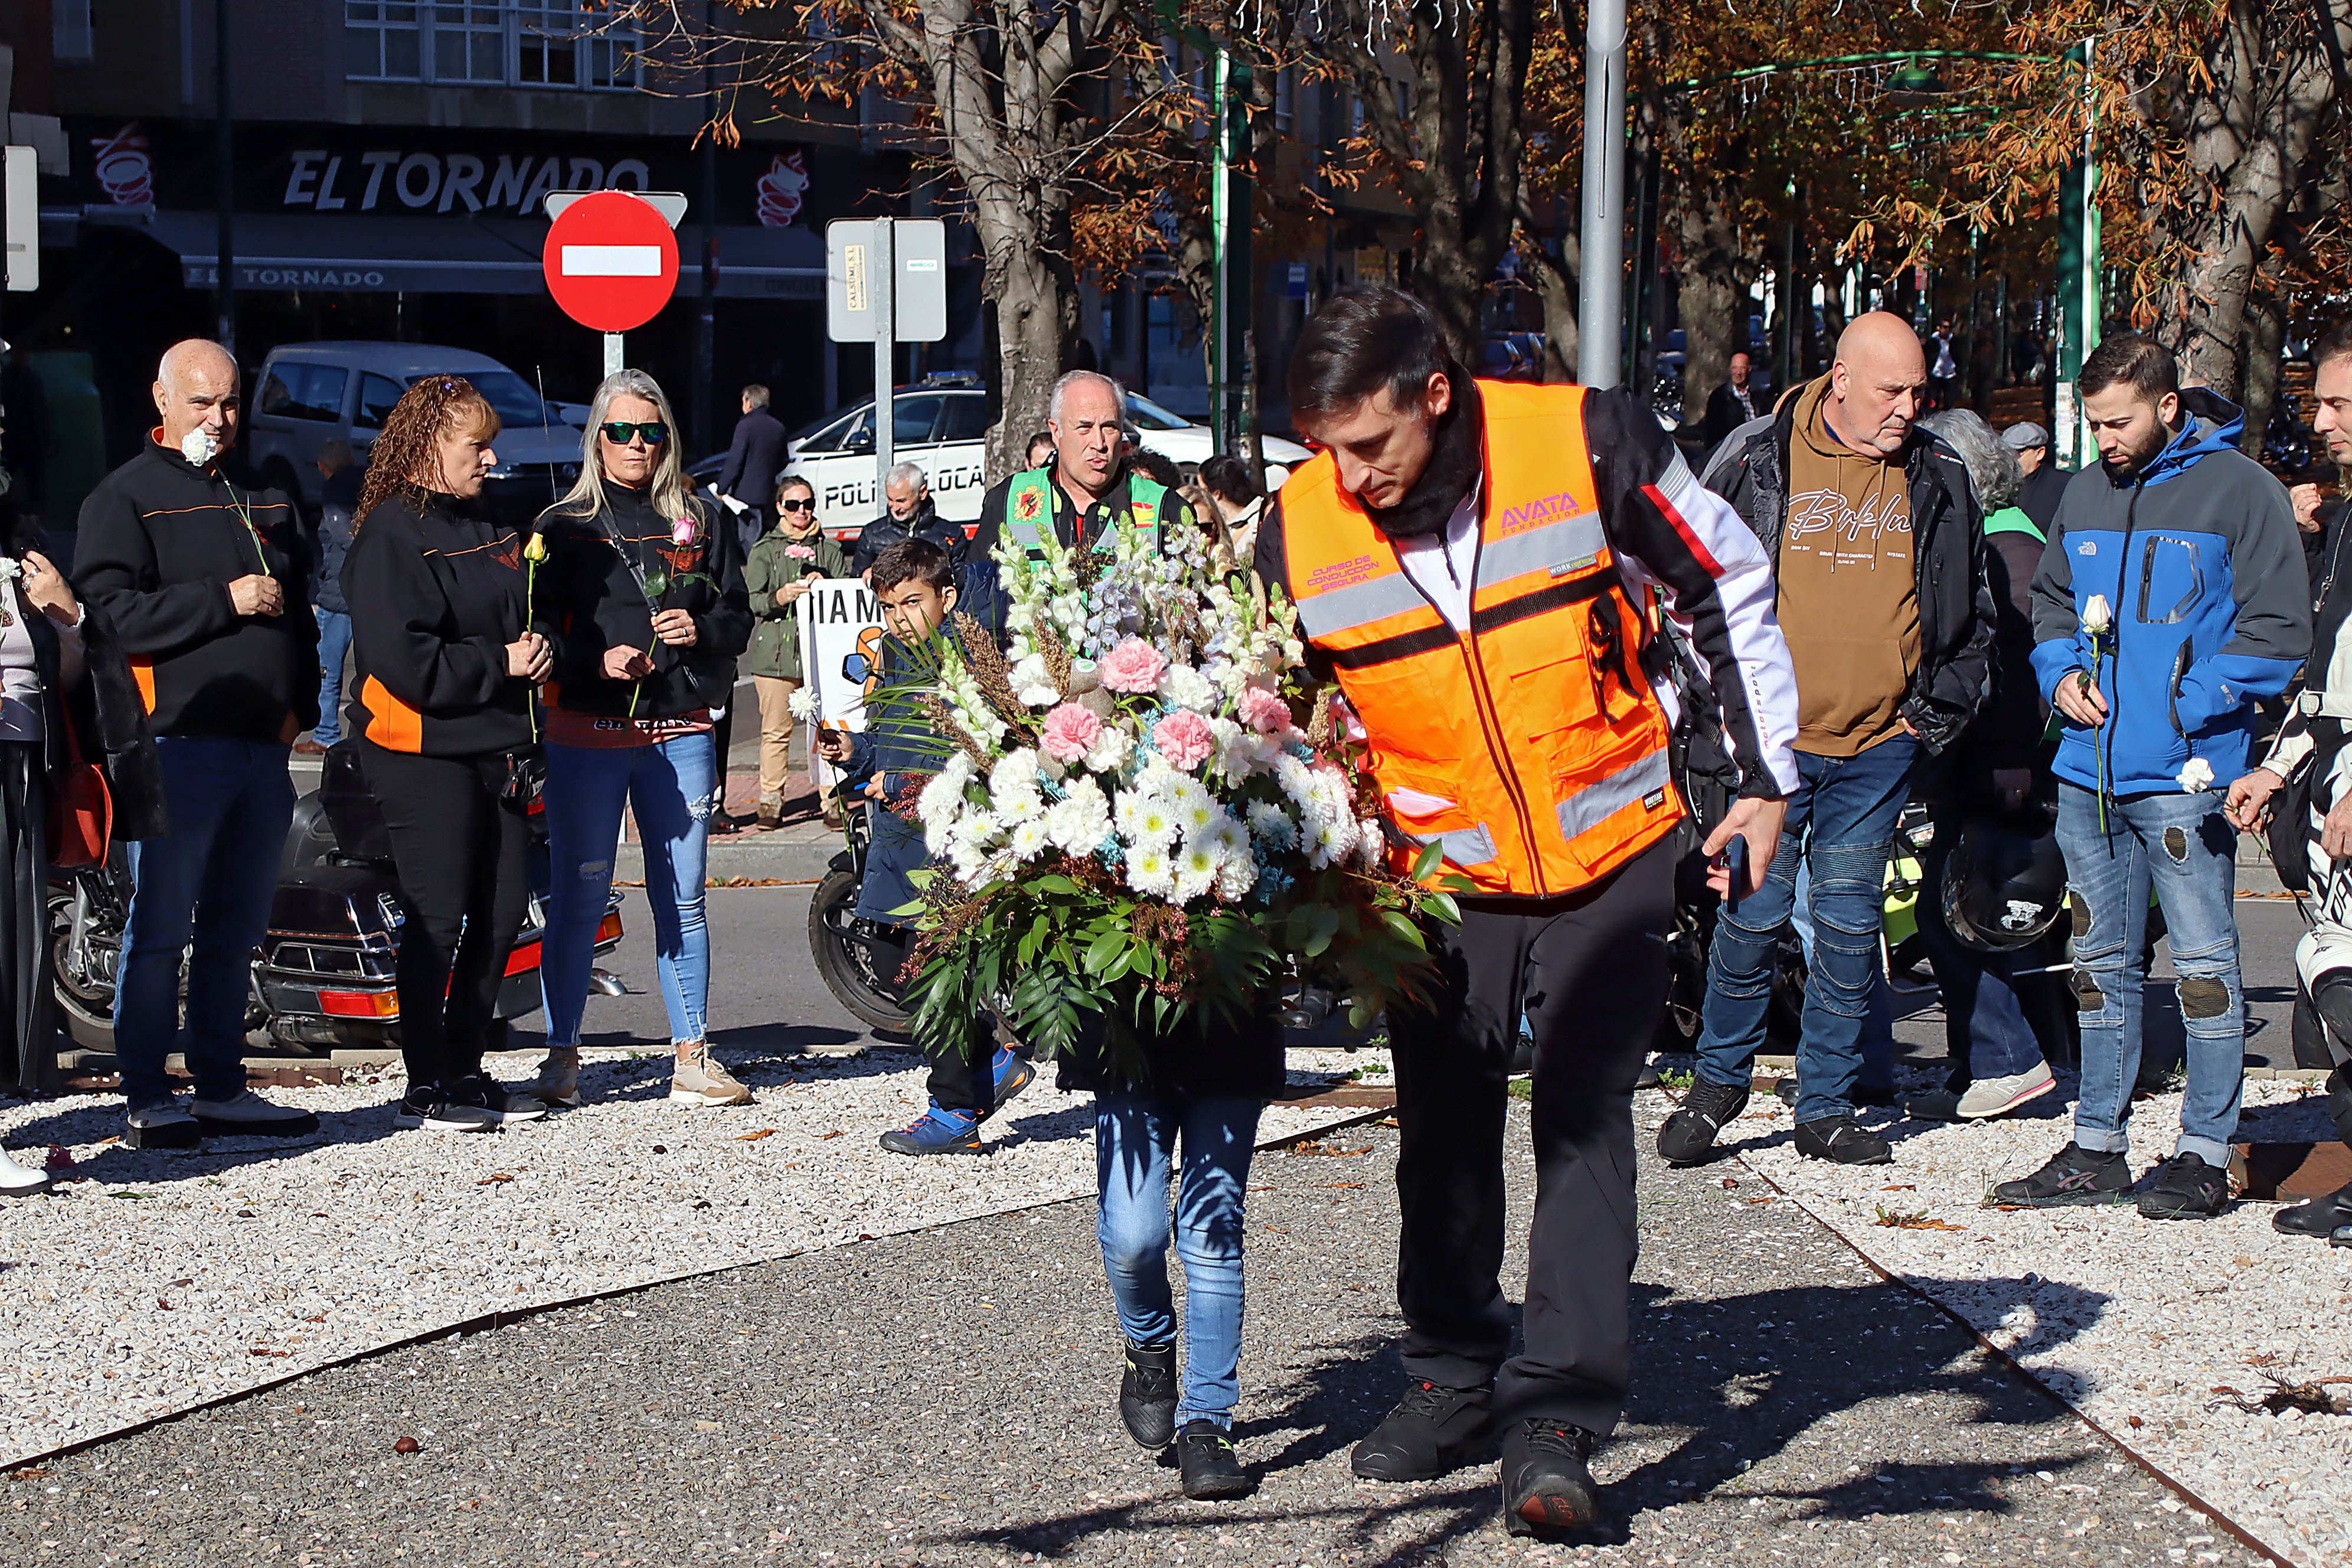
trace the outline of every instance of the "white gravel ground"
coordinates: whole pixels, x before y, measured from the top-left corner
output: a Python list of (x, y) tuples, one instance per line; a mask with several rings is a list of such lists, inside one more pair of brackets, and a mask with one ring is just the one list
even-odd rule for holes
[[(2247, 1414), (2218, 1402), (2222, 1385), (2258, 1398), (2273, 1391), (2267, 1373), (2297, 1383), (2352, 1374), (2352, 1252), (2273, 1232), (2271, 1202), (2240, 1202), (2213, 1221), (2148, 1222), (2131, 1206), (2007, 1212), (1981, 1206), (1990, 1184), (2034, 1170), (2069, 1136), (2071, 1110), (2052, 1094), (2037, 1118), (1954, 1126), (1897, 1121), (1883, 1111), (1864, 1118), (1897, 1141), (1894, 1166), (1848, 1170), (1796, 1156), (1789, 1110), (1760, 1094), (1726, 1138), (1739, 1155), (1885, 1269), (1947, 1306), (2114, 1436), (2287, 1558), (2312, 1565), (2352, 1563), (2352, 1415)], [(2242, 1141), (2326, 1140), (2335, 1136), (2316, 1094), (2292, 1083), (2249, 1082)], [(2140, 1172), (2170, 1153), (2179, 1111), (2177, 1093), (2141, 1102), (2132, 1116), (2134, 1169)], [(1952, 1228), (1910, 1228), (1882, 1224), (1882, 1216), (1917, 1216)]]
[[(65, 1148), (75, 1167), (49, 1195), (0, 1203), (0, 1467), (467, 1319), (1067, 1198), (1094, 1190), (1090, 1098), (1053, 1089), (1050, 1070), (986, 1126), (988, 1155), (914, 1160), (878, 1149), (877, 1133), (911, 1119), (924, 1103), (923, 1071), (912, 1053), (732, 1060), (759, 1102), (719, 1110), (670, 1104), (666, 1053), (589, 1051), (583, 1108), (485, 1136), (397, 1131), (391, 1124), (402, 1079), (271, 1093), (320, 1113), (321, 1133), (298, 1147), (256, 1140), (215, 1141), (200, 1155), (132, 1152), (119, 1145), (120, 1100), (93, 1095), (0, 1105), (0, 1143), (29, 1162), (43, 1144)], [(1363, 1114), (1359, 1110), (1271, 1106), (1261, 1127), (1269, 1141)], [(1322, 1080), (1320, 1056), (1293, 1053), (1294, 1077)], [(508, 1058), (493, 1070), (524, 1078), (536, 1063)], [(633, 1311), (614, 1310), (613, 1332), (625, 1336)], [(1338, 1074), (1363, 1060), (1328, 1053)]]

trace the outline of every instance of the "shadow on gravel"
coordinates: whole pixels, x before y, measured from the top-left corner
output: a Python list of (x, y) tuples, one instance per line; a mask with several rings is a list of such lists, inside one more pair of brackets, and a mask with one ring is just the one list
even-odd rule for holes
[(1761, 1495), (1815, 1505), (1800, 1510), (1800, 1518), (1865, 1520), (1888, 1514), (1947, 1510), (1996, 1517), (2012, 1511), (2011, 1502), (1987, 1485), (1993, 1479), (2009, 1475), (2012, 1468), (1998, 1461), (1961, 1464), (1886, 1464), (1869, 1474), (1853, 1477), (1833, 1487), (1802, 1491), (1767, 1491)]

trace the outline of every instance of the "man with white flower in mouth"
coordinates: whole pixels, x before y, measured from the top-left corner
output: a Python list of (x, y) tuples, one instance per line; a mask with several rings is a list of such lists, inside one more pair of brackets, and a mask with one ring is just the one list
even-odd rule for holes
[(2208, 388), (2182, 389), (2171, 351), (2129, 331), (2109, 336), (2085, 359), (2078, 387), (2101, 460), (2068, 480), (2033, 585), (2036, 679), (2064, 721), (2053, 768), (2060, 781), (2059, 842), (2068, 868), (2075, 960), (2072, 979), (2082, 1034), (2080, 1093), (2072, 1140), (2036, 1173), (1995, 1187), (1996, 1202), (2033, 1206), (2120, 1202), (2133, 1188), (2126, 1121), (2139, 1068), (2145, 924), (2152, 889), (2165, 913), (2186, 1036), (2187, 1081), (2175, 1151), (2137, 1198), (2143, 1216), (2191, 1219), (2218, 1214), (2228, 1200), (2226, 1168), (2241, 1102), (2244, 1028), (2234, 898), (2236, 839), (2213, 785), (2246, 773), (2255, 700), (2284, 690), (2311, 644), (2307, 581), (2289, 498), (2276, 480), (2237, 448), (2242, 413)]
[[(164, 353), (152, 391), (161, 421), (137, 455), (94, 489), (80, 511), (74, 583), (119, 628), (155, 734), (169, 831), (128, 847), (135, 888), (118, 967), (114, 1039), (130, 1119), (124, 1141), (132, 1147), (192, 1148), (204, 1134), (298, 1136), (316, 1131), (316, 1117), (273, 1105), (246, 1089), (243, 1056), (249, 956), (266, 931), (294, 796), (287, 767), (291, 742), (319, 721), (318, 625), (306, 601), (308, 554), (290, 500), (276, 491), (249, 492), (225, 477), (220, 461), (236, 438), (240, 384), (236, 362), (218, 343), (189, 339)], [(163, 1063), (173, 1051), (184, 1050), (195, 1091), (191, 1109), (176, 1102)], [(187, 954), (184, 1040), (179, 1021), (182, 953)]]

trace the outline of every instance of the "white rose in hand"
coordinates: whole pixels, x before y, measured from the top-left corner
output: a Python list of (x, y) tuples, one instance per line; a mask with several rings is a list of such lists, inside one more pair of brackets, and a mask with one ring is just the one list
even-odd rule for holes
[(2105, 634), (2113, 624), (2112, 609), (2104, 595), (2094, 594), (2085, 605), (2081, 616), (2081, 623), (2084, 628), (2095, 636)]
[(2183, 793), (2195, 794), (2202, 793), (2212, 788), (2215, 776), (2209, 762), (2203, 758), (2192, 756), (2178, 775), (2178, 782)]

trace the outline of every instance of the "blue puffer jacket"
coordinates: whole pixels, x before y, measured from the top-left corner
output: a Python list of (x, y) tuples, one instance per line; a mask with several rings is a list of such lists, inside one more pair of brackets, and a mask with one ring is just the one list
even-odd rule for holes
[[(2179, 776), (2191, 755), (2206, 759), (2220, 788), (2246, 772), (2255, 700), (2284, 690), (2307, 653), (2311, 636), (2308, 584), (2290, 502), (2282, 485), (2234, 446), (2243, 426), (2241, 410), (2208, 389), (2181, 392), (2182, 426), (2158, 456), (2132, 479), (2117, 479), (2104, 464), (2093, 464), (2068, 480), (2034, 583), (2034, 673), (2045, 698), (2071, 673), (2094, 668), (2093, 646), (2080, 618), (2092, 595), (2105, 597), (2114, 623), (2099, 651), (2097, 682), (2108, 703), (2107, 788), (2118, 796), (2179, 790)], [(2097, 731), (2067, 721), (2053, 766), (2059, 776), (2088, 789), (2098, 787)]]

